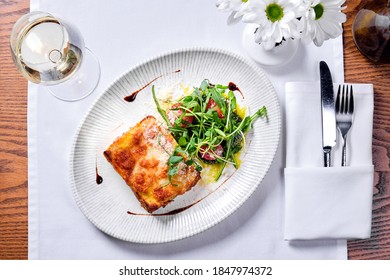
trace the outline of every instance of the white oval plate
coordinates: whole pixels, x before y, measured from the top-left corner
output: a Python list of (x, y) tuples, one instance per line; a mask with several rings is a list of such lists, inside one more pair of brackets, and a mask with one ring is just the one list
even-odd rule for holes
[[(273, 161), (279, 142), (281, 127), (281, 114), (276, 92), (267, 77), (257, 66), (235, 54), (223, 50), (204, 48), (195, 48), (171, 52), (151, 59), (133, 68), (116, 80), (97, 100), (86, 115), (75, 138), (71, 156), (71, 188), (77, 204), (88, 219), (102, 231), (116, 238), (132, 242), (145, 243), (159, 243), (177, 240), (191, 236), (209, 228), (226, 218), (245, 202), (261, 182)], [(103, 156), (103, 152), (114, 140), (148, 114), (157, 115), (151, 93), (151, 85), (140, 91), (134, 103), (124, 102), (124, 97), (141, 88), (162, 74), (164, 75), (153, 83), (157, 88), (176, 83), (195, 86), (200, 86), (202, 79), (209, 79), (211, 83), (226, 84), (233, 81), (245, 95), (245, 103), (252, 113), (263, 106), (267, 107), (268, 119), (258, 119), (254, 125), (251, 140), (241, 166), (221, 187), (211, 189), (195, 187), (158, 212), (168, 212), (201, 200), (189, 209), (174, 215), (157, 216), (130, 215), (126, 212), (147, 213), (141, 207), (130, 189)], [(98, 185), (96, 181), (96, 167), (104, 182)]]

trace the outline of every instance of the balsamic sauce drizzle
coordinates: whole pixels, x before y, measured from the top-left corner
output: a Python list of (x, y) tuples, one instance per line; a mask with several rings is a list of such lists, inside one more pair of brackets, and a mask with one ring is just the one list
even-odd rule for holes
[(228, 87), (230, 91), (238, 91), (241, 95), (244, 100), (244, 96), (240, 89), (239, 89), (235, 83), (231, 82), (229, 82)]
[(153, 79), (149, 82), (143, 86), (139, 89), (135, 91), (129, 95), (124, 97), (124, 100), (128, 102), (132, 102), (135, 101), (138, 94), (140, 92), (151, 84), (158, 79), (169, 74), (172, 74), (181, 72), (180, 68), (179, 70), (173, 71), (175, 72), (163, 74)]
[(190, 208), (203, 200), (216, 191), (223, 185), (235, 174), (237, 170), (236, 170), (227, 178), (215, 189), (202, 198), (191, 204), (183, 207), (181, 208), (175, 209), (171, 211), (164, 213), (136, 213), (129, 211), (127, 211), (127, 214), (137, 216), (168, 216), (177, 214), (182, 212)]
[(100, 174), (99, 176), (98, 170), (97, 159), (96, 157), (96, 164), (95, 168), (96, 172), (96, 183), (99, 185), (103, 183), (103, 178)]

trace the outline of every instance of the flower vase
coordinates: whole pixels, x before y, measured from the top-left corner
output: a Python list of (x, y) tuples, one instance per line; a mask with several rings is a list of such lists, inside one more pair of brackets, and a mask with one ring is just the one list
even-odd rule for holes
[(284, 65), (291, 61), (291, 60), (295, 55), (298, 49), (299, 45), (299, 39), (289, 39), (285, 40), (280, 44), (274, 45), (276, 46), (269, 50), (264, 48), (263, 45), (255, 42), (255, 32), (257, 25), (252, 24), (248, 24), (244, 29), (242, 41), (244, 49), (251, 58), (263, 66), (268, 67), (275, 67)]

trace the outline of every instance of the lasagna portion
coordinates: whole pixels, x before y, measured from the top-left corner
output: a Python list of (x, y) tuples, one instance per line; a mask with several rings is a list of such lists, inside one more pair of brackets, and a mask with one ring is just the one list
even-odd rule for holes
[(168, 159), (178, 144), (168, 130), (159, 125), (158, 121), (152, 116), (147, 116), (135, 126), (126, 132), (112, 143), (104, 153), (106, 158), (125, 181), (145, 209), (151, 213), (162, 207), (164, 207), (172, 201), (179, 195), (183, 194), (195, 186), (200, 179), (200, 173), (196, 171), (193, 165), (187, 165), (181, 161), (178, 166), (178, 172), (172, 176), (168, 176)]

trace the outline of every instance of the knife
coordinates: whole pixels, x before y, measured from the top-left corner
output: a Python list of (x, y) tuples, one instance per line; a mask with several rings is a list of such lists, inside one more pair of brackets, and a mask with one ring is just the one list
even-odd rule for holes
[(335, 107), (333, 85), (331, 74), (328, 66), (325, 61), (320, 61), (320, 74), (321, 90), (322, 124), (322, 139), (324, 158), (324, 167), (331, 167), (331, 153), (332, 147), (334, 147), (336, 143), (336, 128), (335, 111)]

